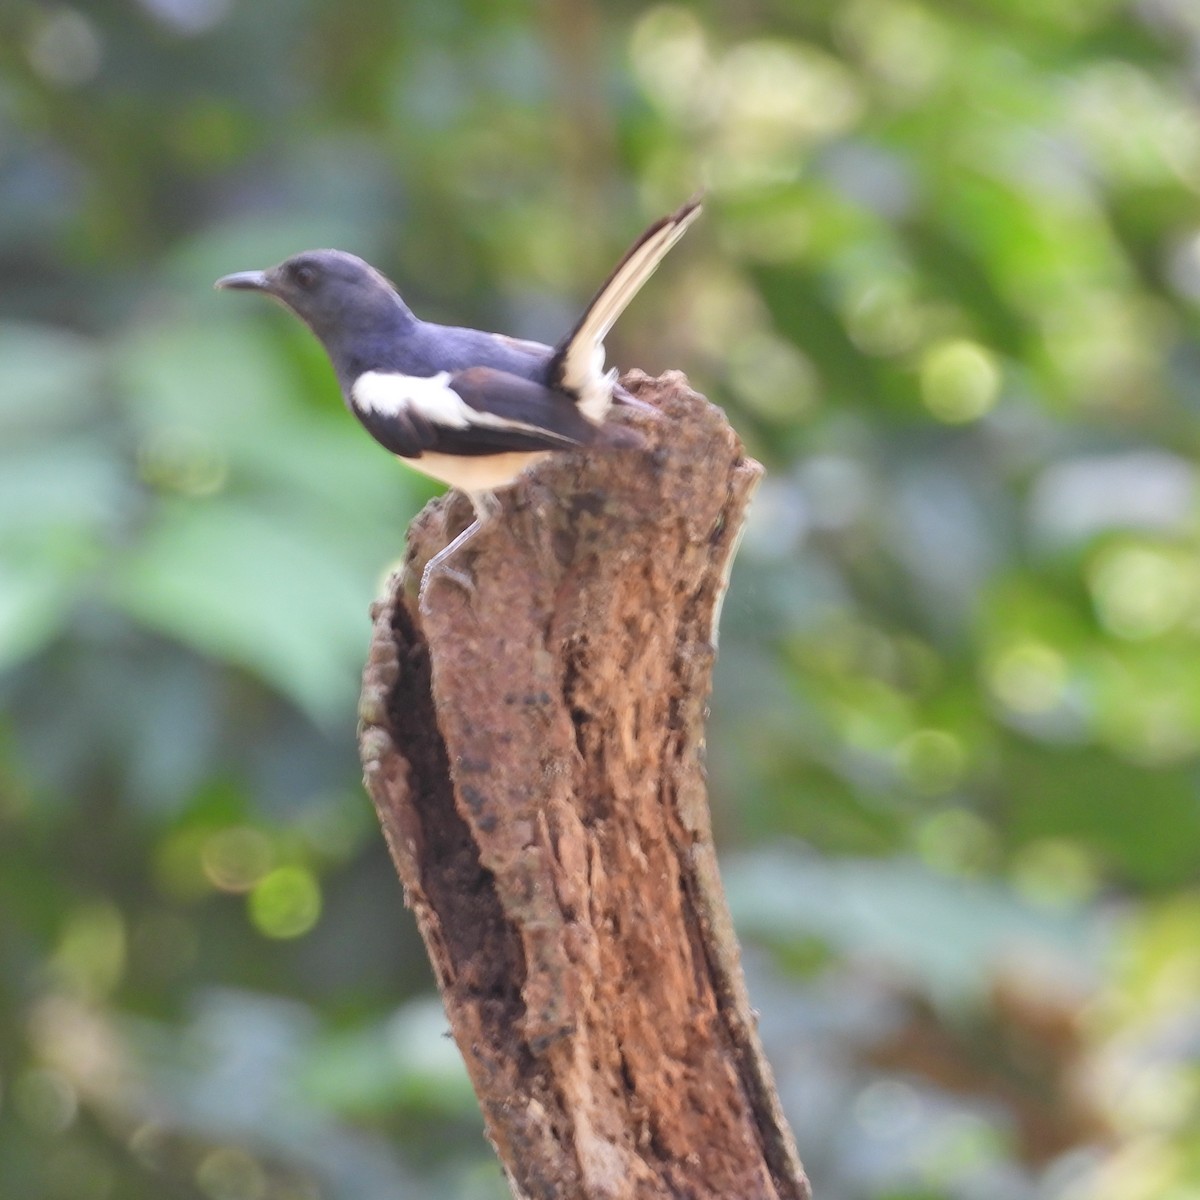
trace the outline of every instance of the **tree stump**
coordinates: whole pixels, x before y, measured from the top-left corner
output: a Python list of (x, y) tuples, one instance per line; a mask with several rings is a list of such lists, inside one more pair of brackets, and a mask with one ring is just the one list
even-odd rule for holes
[(474, 592), (437, 578), (424, 621), (415, 597), (422, 564), (472, 518), (466, 498), (452, 494), (430, 504), (413, 524), (408, 561), (377, 605), (360, 711), (364, 777), (434, 968), (450, 1024), (482, 1106), (487, 1131), (517, 1196), (531, 1200), (607, 1200), (660, 1197), (808, 1200), (808, 1187), (758, 1039), (716, 863), (704, 779), (704, 727), (721, 601), (749, 500), (761, 474), (720, 413), (673, 372), (655, 380), (635, 371), (623, 382), (660, 417), (624, 410), (647, 440), (645, 451), (555, 456), (503, 495), (504, 513), (477, 535), (454, 565), (475, 579)]

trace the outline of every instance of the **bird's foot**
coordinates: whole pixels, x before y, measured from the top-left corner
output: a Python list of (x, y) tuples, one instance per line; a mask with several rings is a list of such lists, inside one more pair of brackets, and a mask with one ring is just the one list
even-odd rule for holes
[(456, 584), (473, 600), (477, 590), (473, 578), (466, 573), (438, 560), (442, 558), (446, 551), (442, 551), (428, 562), (423, 570), (418, 593), (418, 606), (423, 617), (429, 617), (431, 610), (429, 598), (430, 589), (435, 579), (441, 578)]
[(472, 600), (476, 593), (476, 584), (470, 575), (451, 566), (448, 560), (464, 547), (480, 529), (486, 519), (493, 514), (486, 501), (472, 496), (477, 515), (476, 520), (464, 529), (449, 543), (429, 559), (423, 570), (418, 595), (418, 606), (422, 617), (429, 617), (431, 610), (430, 599), (430, 589), (435, 578), (445, 578), (458, 584)]

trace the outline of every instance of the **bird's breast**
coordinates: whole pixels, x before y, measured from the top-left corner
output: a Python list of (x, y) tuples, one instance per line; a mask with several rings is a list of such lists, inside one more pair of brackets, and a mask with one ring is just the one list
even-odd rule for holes
[(462, 456), (426, 451), (416, 458), (405, 457), (401, 460), (408, 466), (452, 487), (468, 493), (490, 492), (512, 485), (524, 469), (546, 457), (546, 452), (506, 452), (489, 455)]

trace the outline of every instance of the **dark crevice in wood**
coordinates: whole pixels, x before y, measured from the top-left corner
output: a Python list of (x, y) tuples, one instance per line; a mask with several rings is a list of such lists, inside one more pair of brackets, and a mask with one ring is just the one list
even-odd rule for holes
[(386, 706), (397, 754), (409, 764), (414, 811), (424, 843), (420, 885), (439, 917), (444, 938), (446, 979), (477, 1002), (490, 1030), (506, 1031), (523, 1018), (521, 984), (525, 971), (522, 947), (500, 906), (492, 873), (480, 863), (477, 844), (456, 808), (445, 746), (439, 734), (432, 701), (429, 650), (406, 608), (399, 606), (392, 610), (392, 628), (398, 645), (408, 647)]

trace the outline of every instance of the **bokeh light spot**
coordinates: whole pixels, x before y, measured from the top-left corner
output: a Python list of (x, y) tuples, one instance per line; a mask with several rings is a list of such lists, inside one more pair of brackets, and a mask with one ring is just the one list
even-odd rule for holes
[(733, 47), (721, 62), (714, 81), (721, 94), (721, 123), (738, 138), (747, 138), (765, 149), (786, 140), (821, 138), (845, 131), (857, 121), (863, 109), (863, 100), (853, 75), (835, 58), (810, 45), (763, 38)]
[(1031, 715), (1047, 713), (1057, 707), (1063, 699), (1068, 679), (1067, 665), (1063, 655), (1052, 647), (1034, 640), (1024, 640), (1012, 644), (995, 655), (988, 667), (988, 683), (992, 692), (1001, 703), (1016, 713)]
[(864, 353), (876, 356), (893, 356), (911, 350), (920, 336), (923, 322), (909, 282), (902, 277), (867, 280), (848, 295), (844, 319), (850, 339)]
[(1013, 881), (1018, 891), (1034, 902), (1049, 906), (1075, 905), (1088, 899), (1097, 887), (1097, 876), (1095, 864), (1082, 846), (1063, 839), (1047, 838), (1033, 842), (1021, 849), (1014, 859), (1012, 869)]
[(81, 996), (96, 999), (107, 996), (122, 978), (125, 969), (127, 936), (124, 920), (117, 908), (109, 902), (84, 905), (71, 914), (64, 925), (53, 961), (55, 972), (62, 983)]
[(201, 1191), (212, 1200), (260, 1200), (267, 1195), (268, 1180), (262, 1166), (242, 1148), (230, 1146), (223, 1146), (211, 1150), (199, 1163), (196, 1170), (196, 1182)]
[(272, 866), (273, 848), (269, 838), (261, 831), (243, 826), (236, 826), (217, 831), (207, 838), (201, 850), (201, 860), (205, 875), (217, 890), (236, 893), (249, 891), (265, 876)]
[(977, 814), (964, 808), (954, 807), (938, 812), (923, 823), (917, 832), (916, 845), (921, 858), (932, 868), (948, 875), (976, 875), (993, 867), (997, 854), (997, 837), (992, 827)]
[(934, 87), (954, 63), (953, 43), (945, 22), (926, 7), (897, 0), (853, 0), (840, 7), (837, 16), (838, 40), (849, 46), (862, 61), (868, 75), (910, 101)]
[(131, 1155), (142, 1166), (152, 1171), (161, 1172), (166, 1170), (170, 1159), (170, 1133), (163, 1124), (150, 1120), (138, 1125), (129, 1136), (128, 1145)]
[(168, 834), (156, 848), (154, 866), (157, 885), (162, 892), (174, 898), (188, 900), (207, 894), (211, 886), (204, 869), (202, 854), (207, 832), (194, 828), (184, 828)]
[(920, 369), (921, 392), (925, 405), (935, 417), (947, 423), (958, 424), (977, 420), (993, 408), (1000, 394), (1001, 372), (992, 353), (975, 342), (965, 339), (955, 339), (935, 344), (923, 356)]
[(228, 464), (224, 455), (206, 436), (194, 430), (178, 426), (156, 430), (143, 439), (137, 450), (138, 474), (149, 486), (166, 491), (173, 491), (196, 498), (208, 497), (221, 490), (228, 477)]
[(915, 732), (901, 742), (897, 751), (899, 769), (908, 783), (923, 794), (935, 795), (948, 791), (960, 783), (967, 765), (967, 753), (961, 741), (953, 735), (941, 729), (926, 728)]
[(1124, 545), (1108, 548), (1098, 556), (1088, 573), (1088, 581), (1100, 622), (1113, 634), (1129, 640), (1143, 640), (1163, 634), (1179, 623), (1192, 607), (1200, 584), (1200, 573), (1193, 563), (1162, 548), (1146, 545)]
[(288, 866), (275, 869), (265, 876), (254, 888), (249, 897), (249, 909), (252, 922), (259, 931), (271, 938), (287, 939), (303, 935), (313, 928), (319, 918), (321, 909), (321, 894), (318, 881), (310, 871), (298, 866)]
[(814, 368), (806, 356), (795, 346), (781, 338), (764, 332), (758, 332), (736, 342), (730, 350), (728, 371), (730, 384), (746, 404), (768, 420), (786, 422), (798, 420), (809, 412), (816, 402), (817, 384)]
[(677, 118), (693, 116), (693, 108), (708, 91), (704, 84), (712, 69), (705, 32), (696, 15), (683, 5), (661, 5), (650, 9), (636, 22), (630, 44), (630, 52), (634, 73), (646, 95)]
[(99, 71), (103, 56), (103, 44), (98, 30), (88, 17), (73, 8), (46, 9), (30, 35), (26, 48), (26, 55), (33, 70), (46, 82), (62, 88), (76, 87), (91, 81)]

